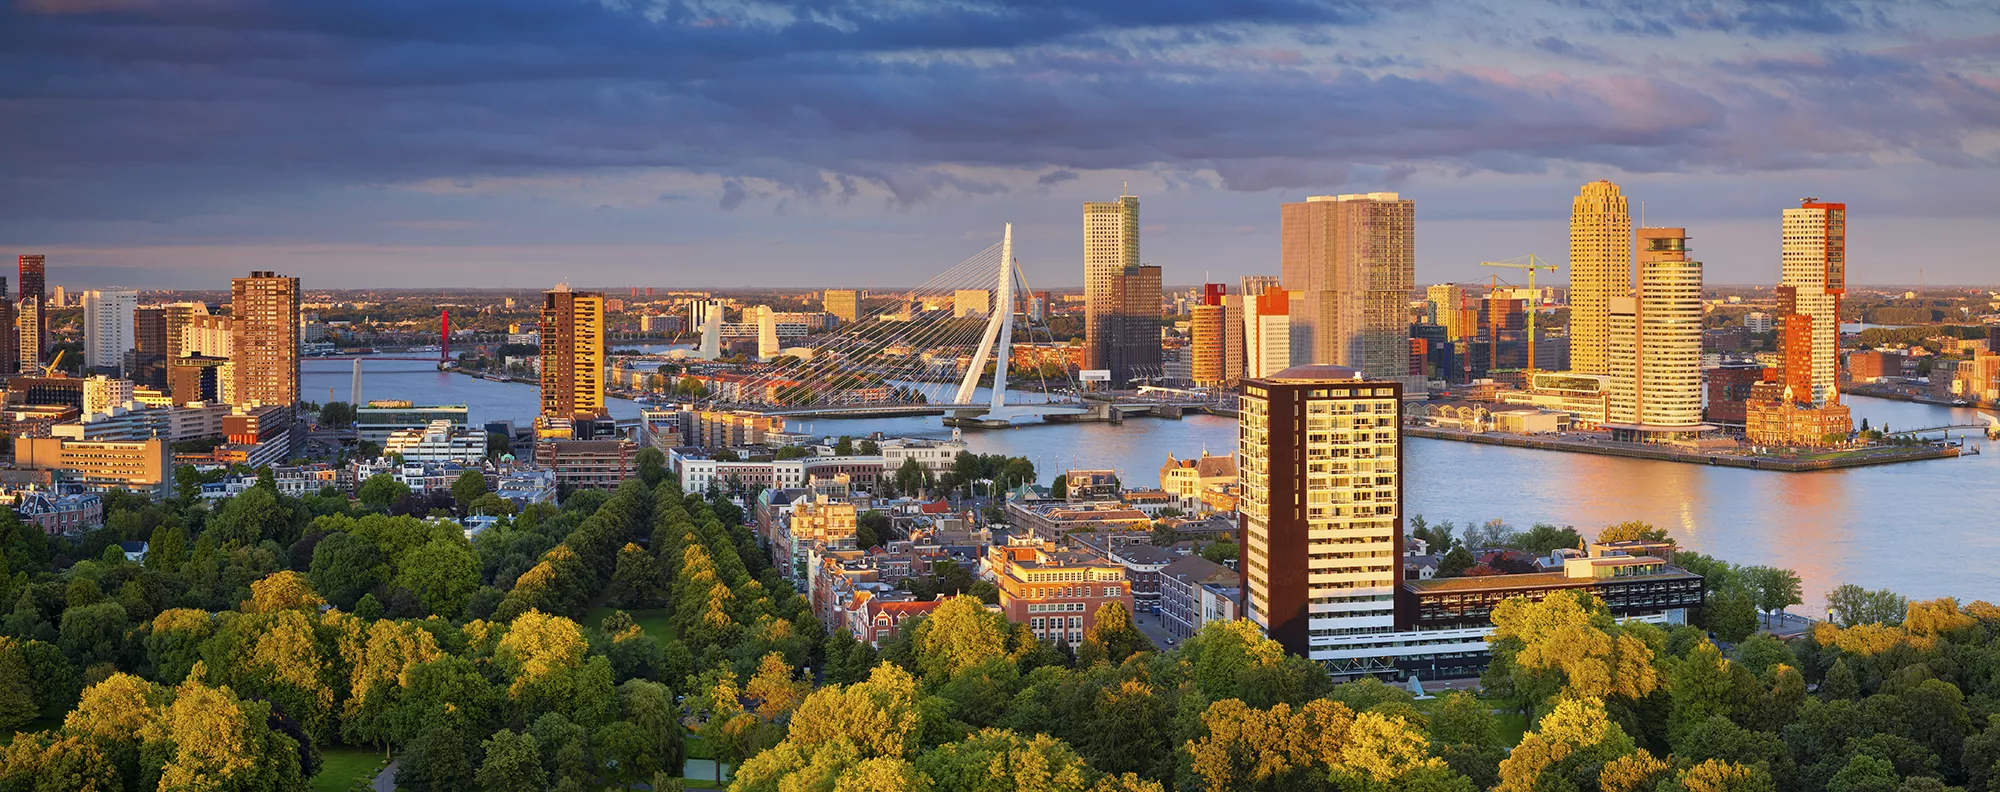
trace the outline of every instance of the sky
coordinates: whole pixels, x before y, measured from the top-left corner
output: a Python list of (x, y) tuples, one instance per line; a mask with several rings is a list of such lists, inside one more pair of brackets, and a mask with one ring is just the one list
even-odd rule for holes
[(1418, 284), (1486, 278), (1478, 262), (1532, 253), (1565, 264), (1569, 199), (1584, 181), (1614, 179), (1653, 225), (1686, 226), (1711, 284), (1769, 283), (1777, 278), (1779, 213), (1807, 195), (1849, 204), (1853, 282), (2000, 285), (2000, 8), (1989, 0), (1329, 0), (1027, 0), (1020, 2), (869, 0), (0, 0), (0, 255), (47, 253), (51, 282), (74, 288), (219, 288), (252, 268), (301, 276), (307, 288), (624, 286), (717, 287), (915, 286), (993, 243), (1011, 221), (1022, 268), (1037, 287), (1081, 284), (1081, 202), (1140, 196), (1143, 258), (1175, 285), (1277, 272), (1279, 204), (1321, 194), (1394, 190), (1417, 203)]

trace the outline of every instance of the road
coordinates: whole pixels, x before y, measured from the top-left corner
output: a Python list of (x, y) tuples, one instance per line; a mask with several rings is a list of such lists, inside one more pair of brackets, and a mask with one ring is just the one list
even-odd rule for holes
[(1139, 630), (1150, 639), (1158, 649), (1163, 650), (1171, 648), (1169, 644), (1170, 635), (1159, 614), (1151, 612), (1141, 607), (1135, 615), (1135, 623)]

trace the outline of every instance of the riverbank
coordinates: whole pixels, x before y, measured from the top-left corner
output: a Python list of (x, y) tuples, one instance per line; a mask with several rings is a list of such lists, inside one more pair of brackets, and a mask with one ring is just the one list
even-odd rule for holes
[(1669, 448), (1592, 439), (1488, 433), (1474, 433), (1431, 427), (1404, 427), (1407, 436), (1539, 450), (1575, 452), (1628, 458), (1678, 462), (1689, 464), (1787, 472), (1804, 472), (1862, 467), (1958, 457), (1962, 451), (1957, 447), (1929, 445), (1910, 447), (1856, 449), (1803, 458), (1693, 452)]
[(1940, 399), (1891, 387), (1865, 383), (1851, 383), (1843, 390), (1846, 394), (1947, 407), (1966, 408), (1989, 411), (2000, 411), (2000, 405), (1987, 403), (1969, 404), (1958, 404), (1951, 400)]

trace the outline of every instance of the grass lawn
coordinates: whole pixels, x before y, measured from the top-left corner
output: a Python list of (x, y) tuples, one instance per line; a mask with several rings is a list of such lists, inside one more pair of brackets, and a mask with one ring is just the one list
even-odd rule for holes
[(18, 734), (39, 732), (60, 727), (63, 719), (62, 715), (50, 716), (44, 715), (28, 722), (13, 730), (0, 731), (0, 746), (10, 744)]
[[(1478, 701), (1492, 711), (1496, 719), (1500, 737), (1505, 745), (1518, 745), (1527, 730), (1527, 716), (1513, 711), (1511, 702), (1498, 697), (1478, 697)], [(1416, 701), (1412, 703), (1418, 711), (1427, 715), (1435, 713), (1443, 704), (1442, 696)]]
[[(663, 609), (646, 609), (644, 610), (627, 610), (627, 614), (638, 624), (647, 635), (657, 640), (666, 639), (674, 635), (669, 625), (667, 611)], [(592, 608), (587, 614), (585, 627), (596, 628), (602, 620), (618, 609), (605, 605)]]
[(689, 734), (685, 739), (686, 758), (693, 759), (715, 759), (714, 751), (705, 742), (702, 738)]
[(324, 749), (322, 753), (323, 764), (320, 771), (312, 780), (312, 792), (347, 792), (363, 781), (374, 776), (383, 761), (382, 755), (377, 749), (340, 747)]

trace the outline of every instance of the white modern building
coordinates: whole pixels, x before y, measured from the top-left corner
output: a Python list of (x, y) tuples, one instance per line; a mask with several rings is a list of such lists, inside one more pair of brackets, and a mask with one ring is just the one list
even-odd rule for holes
[(485, 455), (486, 439), (484, 433), (466, 429), (449, 420), (435, 420), (423, 429), (397, 429), (387, 437), (383, 447), (386, 454), (400, 454), (406, 463), (444, 462), (475, 463)]
[(84, 354), (86, 367), (94, 369), (100, 368), (121, 369), (125, 353), (135, 347), (134, 313), (137, 307), (137, 293), (132, 291), (88, 290), (83, 294)]

